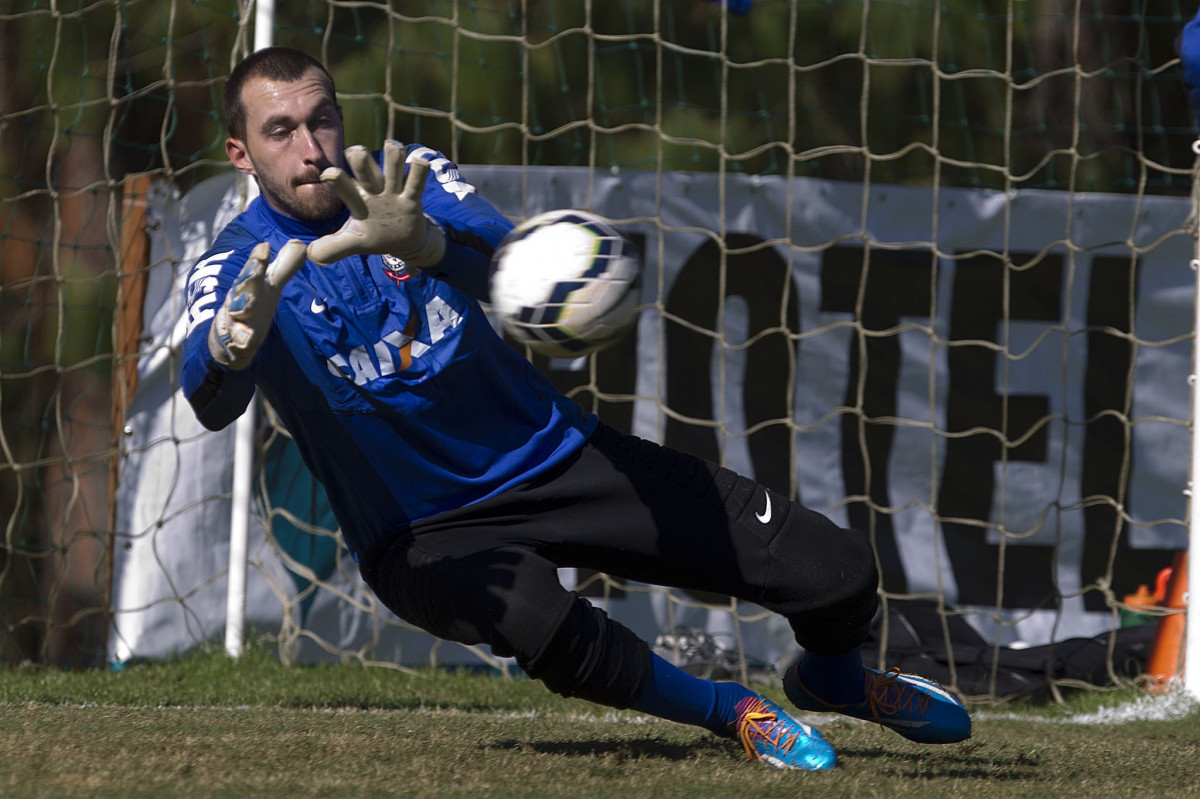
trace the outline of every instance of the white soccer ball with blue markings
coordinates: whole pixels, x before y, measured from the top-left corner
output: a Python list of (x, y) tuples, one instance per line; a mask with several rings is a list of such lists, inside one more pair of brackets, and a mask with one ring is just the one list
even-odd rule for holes
[(493, 257), (491, 277), (491, 301), (503, 328), (511, 338), (537, 352), (552, 357), (578, 357), (599, 350), (625, 335), (636, 321), (640, 299), (641, 264), (632, 244), (607, 220), (592, 213), (575, 210), (556, 210), (534, 216), (508, 233)]

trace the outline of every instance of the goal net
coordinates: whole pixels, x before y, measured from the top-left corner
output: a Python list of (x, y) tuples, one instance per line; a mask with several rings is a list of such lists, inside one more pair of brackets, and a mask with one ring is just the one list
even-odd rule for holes
[[(1004, 694), (1007, 654), (1034, 647), (1050, 681), (1131, 679), (1127, 630), (1152, 631), (1168, 608), (1141, 608), (1134, 595), (1160, 594), (1187, 547), (1195, 245), (1193, 123), (1181, 85), (1174, 40), (1193, 10), (1173, 0), (1148, 10), (1047, 0), (989, 8), (958, 0), (889, 3), (681, 0), (636, 3), (419, 0), (394, 4), (311, 1), (278, 6), (267, 38), (320, 56), (335, 77), (350, 143), (418, 142), (444, 152), (484, 197), (515, 221), (555, 207), (587, 208), (609, 217), (640, 246), (647, 273), (636, 334), (585, 360), (532, 359), (562, 389), (615, 426), (730, 466), (872, 537), (885, 605), (871, 651), (924, 658), (965, 694)], [(322, 494), (267, 405), (256, 408), (250, 478), (234, 473), (235, 430), (204, 432), (178, 391), (183, 281), (195, 257), (257, 190), (234, 175), (224, 155), (219, 96), (231, 67), (255, 46), (254, 4), (126, 1), (104, 4), (23, 3), (0, 12), (0, 464), (0, 660), (116, 665), (220, 644), (227, 624), (230, 536), (243, 492), (250, 498), (244, 634), (292, 661), (355, 659), (382, 664), (470, 663), (508, 669), (487, 650), (437, 642), (386, 612), (362, 586)], [(752, 604), (564, 569), (562, 580), (692, 668), (745, 675), (773, 671), (795, 648), (785, 624)], [(1079, 640), (1100, 649), (1103, 661), (1086, 674), (1061, 663)]]

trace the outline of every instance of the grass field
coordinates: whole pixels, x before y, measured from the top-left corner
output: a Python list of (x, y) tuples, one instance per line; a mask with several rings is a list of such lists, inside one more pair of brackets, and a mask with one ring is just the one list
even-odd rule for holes
[[(870, 723), (809, 715), (839, 751), (839, 768), (819, 774), (779, 771), (748, 761), (738, 745), (691, 728), (555, 697), (533, 682), (468, 672), (410, 672), (350, 665), (284, 668), (266, 653), (252, 652), (236, 664), (217, 654), (111, 672), (66, 672), (29, 667), (0, 672), (0, 795), (9, 799), (29, 797), (557, 797), (640, 799), (731, 797), (972, 797), (1200, 797), (1200, 711), (1179, 692), (1163, 696), (1135, 692), (1079, 694), (1064, 705), (1032, 707), (974, 707), (974, 737), (961, 744), (936, 747), (915, 745)], [(782, 701), (776, 686), (759, 688)]]

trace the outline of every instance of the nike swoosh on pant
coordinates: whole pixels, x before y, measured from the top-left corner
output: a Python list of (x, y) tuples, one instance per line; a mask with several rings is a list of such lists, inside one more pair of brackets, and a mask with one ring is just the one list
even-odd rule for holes
[(772, 517), (772, 506), (769, 492), (764, 492), (765, 502), (766, 502), (764, 511), (760, 513), (756, 511), (755, 515), (758, 521), (763, 524), (769, 523)]

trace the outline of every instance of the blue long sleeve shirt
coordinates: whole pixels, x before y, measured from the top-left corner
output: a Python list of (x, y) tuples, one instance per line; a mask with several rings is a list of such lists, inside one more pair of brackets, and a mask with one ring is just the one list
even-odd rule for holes
[(215, 313), (256, 243), (268, 241), (274, 255), (291, 237), (307, 242), (342, 227), (347, 215), (319, 223), (303, 222), (275, 211), (260, 196), (222, 231), (190, 271), (187, 293), (188, 325), (181, 376), (184, 393), (205, 428), (223, 429), (245, 410), (257, 386), (292, 435), (308, 468), (322, 482), (349, 549), (356, 558), (385, 535), (431, 515), (480, 501), (541, 473), (578, 450), (597, 425), (597, 419), (564, 396), (495, 332), (477, 300), (485, 300), (490, 254), (512, 225), (462, 180), (454, 163), (429, 148), (410, 147), (408, 158), (429, 157), (432, 169), (424, 191), (424, 210), (447, 229), (447, 249), (442, 263), (409, 276), (391, 256), (352, 256), (323, 267), (308, 261), (284, 288), (271, 330), (247, 370), (230, 371), (213, 360), (206, 343)]

